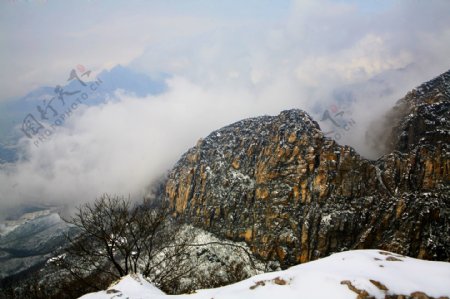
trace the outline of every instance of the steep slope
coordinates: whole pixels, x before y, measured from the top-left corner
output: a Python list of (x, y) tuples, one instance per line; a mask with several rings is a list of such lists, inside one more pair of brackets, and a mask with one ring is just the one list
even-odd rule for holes
[[(229, 298), (309, 298), (323, 299), (378, 298), (449, 298), (450, 294), (450, 263), (423, 261), (406, 257), (383, 251), (369, 250), (359, 250), (339, 253), (320, 260), (293, 267), (284, 271), (261, 274), (235, 284), (220, 288), (198, 291), (193, 294), (186, 295), (170, 296), (170, 298), (183, 298), (189, 299), (212, 298), (220, 299)], [(169, 298), (141, 276), (132, 275), (123, 278), (107, 290), (82, 296), (81, 299), (143, 298)], [(423, 276), (426, 272), (434, 275)]]
[(443, 143), (448, 145), (450, 142), (450, 71), (449, 71), (421, 85), (410, 92), (396, 104), (391, 114), (397, 116), (394, 120), (394, 127), (389, 141), (391, 149), (406, 152), (419, 145), (435, 145)]
[(398, 188), (402, 190), (414, 188), (428, 190), (444, 188), (448, 185), (450, 173), (450, 70), (432, 80), (421, 85), (407, 94), (404, 98), (399, 101), (388, 116), (393, 122), (390, 137), (387, 145), (393, 152), (380, 159), (380, 166), (386, 170), (385, 180), (392, 193)]
[(50, 209), (25, 214), (19, 219), (15, 221), (9, 221), (9, 226), (1, 226), (0, 233), (0, 287), (2, 278), (25, 271), (43, 264), (48, 258), (52, 256), (55, 250), (64, 245), (66, 241), (65, 234), (69, 232), (70, 228), (67, 223), (62, 220), (57, 212)]
[[(212, 133), (183, 155), (170, 174), (166, 187), (166, 196), (176, 215), (198, 226), (234, 240), (245, 240), (256, 254), (267, 259), (276, 259), (284, 266), (301, 263), (351, 248), (380, 248), (416, 257), (441, 260), (450, 260), (450, 197), (450, 153), (448, 139), (449, 126), (448, 99), (449, 89), (447, 73), (425, 85), (432, 91), (434, 101), (415, 97), (414, 92), (399, 101), (402, 111), (392, 125), (394, 151), (376, 161), (369, 161), (359, 156), (351, 147), (339, 145), (324, 136), (319, 127), (305, 112), (298, 110), (283, 111), (279, 116), (266, 116), (243, 120)], [(417, 127), (415, 119), (423, 119), (428, 126)], [(440, 120), (433, 124), (425, 121), (436, 116)], [(429, 91), (421, 94), (428, 99)], [(404, 137), (405, 132), (414, 137)]]

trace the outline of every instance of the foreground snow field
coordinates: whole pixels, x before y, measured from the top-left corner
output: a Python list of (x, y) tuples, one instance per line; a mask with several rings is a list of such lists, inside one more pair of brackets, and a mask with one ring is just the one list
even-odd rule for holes
[(423, 293), (430, 297), (450, 297), (450, 263), (419, 260), (380, 250), (356, 250), (334, 254), (328, 257), (293, 267), (284, 271), (261, 274), (235, 284), (215, 289), (200, 290), (193, 294), (173, 296), (166, 295), (139, 275), (130, 275), (125, 277), (105, 291), (85, 295), (79, 298), (86, 299), (107, 299), (118, 298), (141, 299), (152, 299), (173, 297), (190, 299), (251, 298), (263, 299), (268, 298), (305, 298), (309, 299), (320, 298), (356, 298), (358, 294), (373, 296), (377, 298), (385, 298), (385, 295), (410, 295), (419, 292)]

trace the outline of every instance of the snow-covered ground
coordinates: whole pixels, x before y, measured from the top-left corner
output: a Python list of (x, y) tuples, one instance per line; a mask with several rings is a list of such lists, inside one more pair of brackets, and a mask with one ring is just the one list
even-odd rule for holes
[(47, 216), (53, 213), (53, 209), (43, 209), (45, 210), (41, 210), (33, 212), (23, 214), (19, 219), (15, 220), (7, 220), (2, 223), (0, 223), (0, 237), (7, 235), (9, 233), (19, 227), (33, 220), (38, 218)]
[(166, 295), (139, 275), (130, 275), (123, 278), (105, 291), (85, 295), (79, 298), (86, 299), (107, 299), (118, 298), (141, 299), (153, 299), (174, 297), (185, 299), (255, 298), (259, 299), (270, 298), (301, 298), (311, 299), (318, 298), (356, 298), (359, 293), (365, 292), (369, 295), (378, 298), (385, 298), (385, 295), (410, 295), (416, 292), (421, 292), (433, 297), (450, 296), (450, 263), (425, 261), (411, 258), (379, 250), (354, 250), (335, 254), (326, 258), (296, 266), (284, 271), (261, 274), (235, 284), (215, 289), (200, 290), (193, 294), (173, 296)]
[(20, 218), (0, 223), (0, 279), (28, 270), (33, 267), (40, 265), (53, 255), (55, 250), (65, 244), (65, 234), (69, 231), (70, 227), (59, 215), (56, 208), (49, 208), (41, 210), (23, 214)]

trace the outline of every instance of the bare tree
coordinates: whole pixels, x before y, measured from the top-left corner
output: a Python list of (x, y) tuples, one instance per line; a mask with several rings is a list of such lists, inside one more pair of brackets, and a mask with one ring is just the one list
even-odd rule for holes
[(99, 289), (104, 288), (105, 281), (112, 281), (131, 273), (141, 273), (166, 293), (177, 293), (191, 289), (187, 286), (180, 287), (180, 280), (193, 279), (189, 275), (199, 267), (201, 263), (209, 263), (199, 252), (209, 246), (227, 248), (227, 250), (236, 250), (242, 253), (242, 260), (226, 268), (227, 277), (216, 278), (217, 282), (212, 285), (200, 279), (200, 287), (209, 287), (236, 281), (245, 278), (247, 274), (242, 270), (245, 263), (256, 269), (253, 257), (246, 248), (236, 243), (213, 241), (200, 244), (193, 242), (196, 238), (194, 230), (188, 229), (170, 216), (170, 210), (162, 205), (156, 205), (151, 201), (145, 201), (139, 205), (132, 205), (130, 201), (122, 197), (105, 194), (92, 203), (86, 204), (80, 207), (72, 218), (68, 221), (80, 232), (74, 237), (68, 237), (70, 245), (66, 251), (66, 255), (61, 256), (56, 262), (70, 275), (80, 281), (89, 289)]
[[(104, 289), (115, 280), (130, 273), (141, 273), (162, 290), (170, 294), (194, 291), (195, 289), (218, 286), (237, 281), (248, 277), (248, 272), (243, 270), (248, 264), (251, 268), (256, 269), (251, 253), (242, 245), (216, 239), (200, 244), (197, 240), (199, 230), (181, 223), (171, 217), (170, 210), (159, 204), (161, 201), (145, 201), (139, 205), (134, 205), (129, 200), (122, 197), (105, 194), (93, 202), (80, 206), (68, 222), (73, 226), (72, 233), (67, 235), (69, 246), (54, 253), (55, 257), (51, 258), (46, 265), (42, 277), (37, 280), (29, 280), (28, 284), (15, 289), (5, 290), (10, 292), (9, 297), (14, 298), (76, 298), (85, 292), (91, 292)], [(225, 252), (239, 252), (240, 257), (233, 261), (219, 260), (214, 252)]]
[[(70, 245), (67, 249), (67, 256), (60, 260), (60, 264), (77, 279), (82, 280), (88, 275), (96, 272), (103, 277), (110, 277), (111, 281), (131, 273), (141, 273), (163, 289), (170, 289), (179, 279), (192, 271), (197, 265), (192, 262), (188, 250), (190, 240), (188, 236), (179, 234), (181, 225), (170, 218), (168, 209), (146, 203), (133, 207), (129, 200), (116, 196), (110, 196), (105, 194), (92, 203), (81, 206), (72, 218), (67, 221), (78, 229), (79, 233), (76, 237), (68, 237)], [(95, 287), (95, 281), (85, 281), (91, 287)]]
[[(120, 277), (129, 273), (129, 264), (131, 252), (129, 243), (125, 235), (126, 228), (131, 219), (130, 206), (130, 202), (117, 197), (112, 197), (106, 194), (91, 204), (86, 204), (79, 208), (77, 212), (68, 222), (77, 228), (79, 232), (74, 238), (67, 236), (70, 244), (67, 250), (68, 255), (76, 257), (76, 266), (71, 270), (76, 270), (80, 269), (89, 272), (100, 269), (104, 272), (116, 277)], [(101, 267), (101, 262), (107, 261), (114, 267)]]

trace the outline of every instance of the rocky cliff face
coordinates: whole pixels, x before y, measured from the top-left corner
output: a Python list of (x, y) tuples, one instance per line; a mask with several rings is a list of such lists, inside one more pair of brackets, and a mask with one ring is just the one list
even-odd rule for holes
[(410, 92), (396, 104), (391, 114), (396, 116), (394, 119), (392, 134), (389, 145), (392, 150), (398, 150), (403, 152), (407, 152), (419, 145), (435, 145), (443, 143), (450, 144), (450, 70), (432, 80), (421, 85)]
[(365, 160), (349, 146), (342, 146), (324, 136), (317, 123), (301, 110), (282, 111), (278, 116), (265, 116), (244, 120), (215, 131), (183, 155), (170, 174), (166, 187), (166, 196), (176, 216), (215, 233), (236, 240), (245, 240), (255, 254), (267, 259), (278, 260), (284, 266), (305, 262), (325, 256), (333, 252), (356, 248), (379, 248), (426, 259), (450, 260), (450, 152), (449, 143), (450, 121), (450, 73), (446, 73), (409, 93), (396, 107), (391, 142), (392, 152), (376, 161)]

